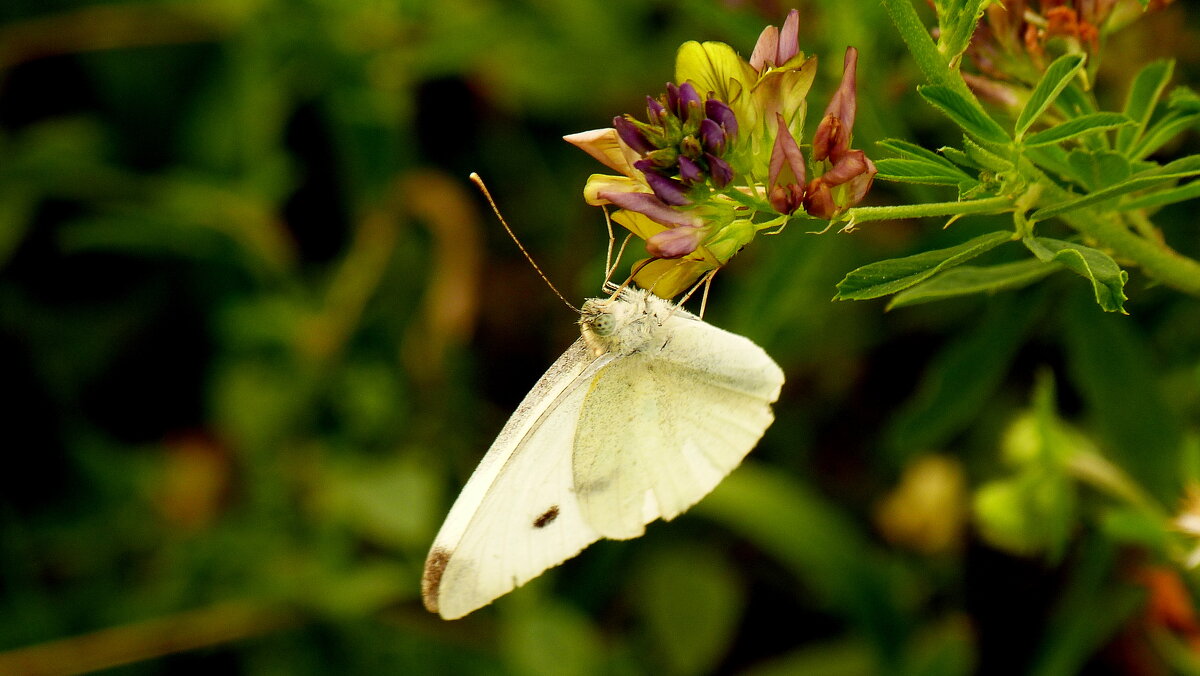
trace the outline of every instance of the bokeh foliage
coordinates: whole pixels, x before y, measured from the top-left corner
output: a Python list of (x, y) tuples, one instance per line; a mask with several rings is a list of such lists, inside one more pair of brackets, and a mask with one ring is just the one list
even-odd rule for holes
[[(1189, 541), (1169, 527), (1189, 484), (1200, 481), (1200, 301), (1132, 276), (1126, 317), (1101, 313), (1090, 290), (1061, 274), (1022, 290), (901, 307), (829, 301), (846, 272), (872, 261), (953, 246), (1008, 225), (994, 217), (871, 223), (850, 234), (809, 235), (794, 228), (756, 242), (717, 277), (707, 319), (761, 343), (789, 375), (774, 424), (748, 462), (689, 514), (632, 542), (606, 542), (465, 620), (446, 624), (419, 606), (420, 566), (445, 510), (517, 400), (574, 336), (572, 320), (506, 240), (464, 178), (477, 170), (548, 275), (578, 298), (598, 292), (606, 236), (602, 214), (583, 205), (580, 190), (594, 163), (558, 138), (636, 109), (671, 76), (674, 48), (687, 39), (720, 39), (748, 52), (763, 24), (779, 22), (789, 7), (768, 2), (255, 0), (250, 2), (16, 2), (0, 6), (0, 333), (8, 464), (0, 478), (0, 672), (62, 674), (123, 664), (112, 673), (645, 673), (860, 674), (1073, 673), (1090, 668), (1199, 672), (1193, 577), (1178, 565)], [(860, 49), (858, 147), (895, 137), (933, 147), (962, 140), (915, 92), (922, 77), (875, 0), (802, 2), (801, 46), (822, 58), (813, 101), (828, 100), (846, 44)], [(1176, 80), (1194, 85), (1200, 74), (1200, 28), (1180, 2), (1116, 37), (1099, 73), (1097, 96), (1117, 108), (1136, 72), (1156, 58), (1177, 58)], [(1179, 251), (1200, 256), (1193, 203), (1166, 206), (1156, 220)], [(932, 187), (879, 184), (870, 199), (878, 205), (932, 199)]]

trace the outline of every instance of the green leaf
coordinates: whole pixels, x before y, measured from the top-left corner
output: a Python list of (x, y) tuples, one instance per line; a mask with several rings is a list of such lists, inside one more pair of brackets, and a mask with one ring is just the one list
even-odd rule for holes
[(1165, 190), (1144, 195), (1122, 203), (1117, 208), (1121, 211), (1156, 207), (1188, 200), (1200, 197), (1200, 181), (1194, 181)]
[(971, 177), (952, 165), (948, 167), (942, 164), (919, 160), (892, 158), (885, 158), (876, 161), (877, 172), (876, 179), (919, 184), (958, 186), (965, 181), (974, 181)]
[(1128, 178), (1133, 173), (1129, 162), (1124, 155), (1111, 151), (1092, 151), (1081, 149), (1074, 149), (1067, 156), (1067, 162), (1072, 171), (1071, 176), (1073, 180), (1089, 190), (1097, 190), (1118, 184)]
[(1175, 180), (1200, 175), (1200, 155), (1193, 155), (1172, 162), (1164, 166), (1139, 173), (1124, 181), (1081, 197), (1037, 210), (1027, 219), (1032, 223), (1090, 206), (1118, 196)]
[(1177, 113), (1173, 112), (1164, 117), (1153, 125), (1129, 153), (1131, 158), (1142, 159), (1150, 155), (1172, 140), (1181, 133), (1197, 125), (1200, 120), (1200, 112), (1194, 113)]
[(984, 168), (971, 159), (966, 153), (959, 149), (947, 146), (939, 149), (939, 152), (943, 154), (947, 159), (960, 166), (969, 168), (975, 170), (981, 170)]
[(999, 173), (1011, 171), (1015, 168), (1012, 162), (994, 153), (973, 141), (967, 137), (963, 138), (964, 149), (967, 155), (977, 164), (985, 169)]
[(926, 281), (897, 294), (888, 305), (887, 310), (960, 296), (986, 292), (993, 293), (1020, 288), (1037, 281), (1061, 269), (1059, 265), (1033, 259), (991, 266), (960, 266), (941, 273)]
[(965, 262), (1012, 239), (1012, 233), (1008, 231), (998, 231), (976, 237), (959, 245), (944, 249), (924, 252), (907, 257), (876, 262), (859, 268), (851, 272), (837, 285), (838, 292), (834, 300), (865, 300), (892, 294), (917, 284), (931, 277), (938, 272)]
[(1191, 113), (1200, 112), (1200, 94), (1186, 86), (1181, 85), (1174, 88), (1169, 96), (1168, 105), (1171, 110), (1182, 113)]
[(802, 675), (825, 676), (864, 676), (876, 673), (879, 667), (878, 657), (872, 645), (858, 636), (857, 638), (837, 639), (832, 642), (812, 642), (785, 654), (757, 662), (746, 670), (738, 671), (743, 676), (793, 676)]
[(679, 546), (656, 551), (640, 562), (637, 573), (631, 577), (631, 598), (644, 619), (647, 632), (657, 648), (656, 654), (664, 673), (685, 675), (712, 673), (728, 649), (737, 629), (744, 601), (737, 573), (714, 549), (694, 546)]
[(1095, 312), (1090, 303), (1078, 298), (1064, 305), (1062, 316), (1064, 343), (1062, 347), (1072, 384), (1084, 403), (1082, 414), (1092, 422), (1113, 462), (1134, 478), (1135, 482), (1166, 505), (1172, 505), (1182, 485), (1180, 478), (1182, 443), (1185, 426), (1178, 407), (1163, 392), (1155, 351), (1142, 329), (1125, 318)]
[(1124, 113), (1135, 122), (1135, 126), (1127, 127), (1118, 132), (1116, 149), (1128, 155), (1135, 142), (1140, 136), (1145, 128), (1163, 91), (1173, 74), (1174, 60), (1160, 60), (1147, 65), (1137, 74), (1127, 97)]
[(1011, 363), (1039, 312), (1040, 303), (1030, 302), (1028, 297), (1002, 296), (987, 304), (982, 316), (937, 353), (923, 374), (910, 399), (904, 402), (889, 423), (884, 435), (890, 452), (896, 462), (901, 462), (912, 454), (943, 446), (977, 420), (1003, 382)]
[(1128, 274), (1118, 266), (1110, 256), (1096, 249), (1071, 242), (1041, 237), (1026, 237), (1023, 241), (1038, 259), (1047, 262), (1056, 261), (1092, 282), (1096, 301), (1106, 312), (1117, 312), (1128, 314), (1123, 307), (1123, 302), (1127, 299), (1123, 291), (1124, 285), (1128, 278)]
[(601, 672), (605, 653), (604, 642), (597, 628), (588, 617), (576, 609), (549, 599), (541, 599), (535, 606), (531, 600), (534, 596), (527, 592), (504, 599), (506, 614), (503, 622), (498, 623), (500, 651), (515, 672), (532, 676), (587, 676)]
[(1087, 93), (1083, 91), (1078, 81), (1072, 80), (1064, 90), (1060, 93), (1055, 105), (1058, 110), (1067, 118), (1073, 118), (1097, 112), (1095, 105)]
[(900, 139), (886, 139), (875, 143), (880, 147), (890, 151), (905, 159), (920, 160), (942, 165), (948, 168), (957, 170), (956, 165), (943, 156), (916, 144)]
[(1088, 537), (1077, 556), (1065, 588), (1047, 625), (1042, 642), (1028, 672), (1032, 676), (1050, 676), (1086, 672), (1088, 663), (1122, 628), (1126, 627), (1145, 602), (1143, 590), (1130, 585), (1114, 586), (1111, 581), (1115, 567), (1114, 544), (1099, 537)]
[(1082, 68), (1086, 60), (1086, 56), (1082, 54), (1066, 54), (1055, 60), (1046, 70), (1017, 118), (1015, 129), (1015, 139), (1020, 140), (1028, 129), (1046, 110)]
[(1075, 118), (1030, 135), (1024, 139), (1023, 144), (1027, 147), (1033, 147), (1061, 143), (1075, 138), (1085, 134), (1094, 133), (1133, 124), (1132, 120), (1122, 114), (1117, 113), (1101, 112)]
[(984, 141), (996, 144), (1009, 144), (1010, 140), (1004, 129), (974, 102), (967, 99), (950, 87), (941, 85), (923, 85), (918, 87), (918, 92), (925, 100), (943, 113), (968, 133)]
[(1024, 155), (1039, 167), (1067, 180), (1074, 180), (1074, 171), (1067, 161), (1067, 152), (1060, 147), (1053, 145), (1025, 148)]
[(797, 480), (794, 475), (752, 462), (745, 462), (692, 510), (723, 524), (794, 573), (804, 586), (803, 597), (815, 597), (816, 602), (832, 611), (843, 614), (879, 649), (886, 649), (904, 633), (905, 623), (899, 609), (896, 588), (887, 568), (878, 564), (877, 552), (873, 551), (859, 524), (811, 487)]

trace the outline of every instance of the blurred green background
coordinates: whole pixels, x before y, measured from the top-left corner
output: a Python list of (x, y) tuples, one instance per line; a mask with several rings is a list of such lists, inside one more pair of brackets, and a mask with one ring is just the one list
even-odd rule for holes
[[(873, 224), (849, 235), (788, 232), (755, 242), (716, 279), (707, 319), (762, 344), (788, 373), (775, 424), (747, 462), (694, 511), (631, 542), (606, 542), (462, 621), (444, 622), (420, 607), (418, 579), (429, 544), (457, 491), (527, 388), (577, 334), (571, 317), (529, 268), (464, 177), (479, 171), (526, 246), (563, 290), (577, 299), (599, 292), (606, 236), (601, 212), (582, 203), (582, 184), (600, 166), (559, 138), (638, 110), (673, 77), (673, 50), (686, 39), (725, 40), (747, 55), (763, 25), (781, 23), (790, 3), (615, 0), (246, 0), (111, 2), (8, 0), (0, 7), (0, 365), (6, 467), (0, 471), (0, 674), (66, 674), (111, 667), (111, 673), (800, 674), (1169, 673), (1196, 669), (1193, 579), (1169, 564), (1181, 542), (1167, 523), (1200, 465), (1200, 303), (1132, 274), (1128, 318), (1101, 314), (1081, 279), (1061, 273), (1027, 290), (885, 312), (883, 303), (830, 303), (835, 283), (854, 266), (959, 242), (997, 225), (977, 219)], [(858, 148), (892, 135), (933, 147), (959, 139), (913, 92), (920, 77), (875, 0), (801, 2), (801, 47), (823, 59), (810, 104), (812, 123), (837, 83), (846, 44), (860, 48)], [(1152, 58), (1178, 58), (1177, 83), (1200, 80), (1200, 29), (1183, 1), (1125, 31), (1107, 47), (1098, 98), (1118, 107), (1130, 76)], [(1134, 508), (1028, 448), (1111, 459), (1153, 505)], [(1168, 240), (1184, 254), (1200, 255), (1194, 204), (1159, 213)], [(944, 194), (878, 185), (868, 201), (879, 205)]]

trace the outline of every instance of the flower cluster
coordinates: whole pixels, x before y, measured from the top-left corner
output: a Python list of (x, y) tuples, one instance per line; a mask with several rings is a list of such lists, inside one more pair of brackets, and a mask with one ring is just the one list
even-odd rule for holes
[(692, 202), (687, 193), (710, 182), (720, 190), (733, 180), (733, 168), (721, 157), (738, 134), (737, 120), (729, 106), (716, 98), (702, 99), (690, 82), (679, 86), (668, 82), (666, 94), (658, 99), (647, 97), (647, 116), (650, 123), (642, 123), (627, 115), (614, 118), (614, 127), (622, 141), (644, 158), (633, 164), (642, 172), (655, 195), (668, 204), (682, 206)]
[[(1088, 54), (1089, 73), (1098, 67), (1101, 38), (1143, 14), (1142, 4), (1136, 0), (1007, 0), (1004, 5), (994, 4), (988, 7), (975, 32), (967, 53), (980, 73), (964, 73), (964, 78), (981, 98), (1016, 109), (1024, 99), (1023, 86), (1035, 85), (1048, 64), (1063, 53)], [(1170, 4), (1172, 0), (1151, 0), (1145, 10), (1156, 10)]]
[(614, 118), (612, 127), (564, 137), (619, 174), (591, 175), (583, 193), (588, 204), (617, 206), (613, 219), (644, 240), (650, 257), (635, 263), (635, 282), (665, 298), (678, 294), (703, 275), (721, 267), (761, 230), (781, 227), (794, 217), (833, 219), (864, 198), (876, 172), (874, 164), (851, 144), (856, 105), (855, 78), (857, 51), (847, 50), (842, 82), (826, 110), (807, 155), (801, 147), (808, 95), (816, 70), (816, 61), (799, 50), (799, 14), (793, 9), (782, 27), (768, 26), (760, 36), (748, 62), (726, 44), (717, 42), (687, 42), (677, 51), (675, 79), (659, 97), (648, 97), (645, 122), (627, 114)]

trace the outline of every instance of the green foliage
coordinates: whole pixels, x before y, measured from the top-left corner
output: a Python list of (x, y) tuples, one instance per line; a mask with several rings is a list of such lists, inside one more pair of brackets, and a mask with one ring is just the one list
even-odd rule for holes
[(974, 102), (952, 87), (941, 85), (923, 85), (918, 87), (919, 94), (931, 105), (936, 108), (967, 133), (983, 141), (996, 144), (1007, 144), (1010, 140), (1004, 129)]
[(1040, 280), (1059, 270), (1059, 266), (1036, 260), (1026, 260), (989, 266), (959, 266), (936, 275), (928, 280), (895, 295), (886, 307), (891, 309), (959, 296), (981, 293), (990, 293), (1021, 288)]
[(1124, 293), (1124, 286), (1129, 276), (1109, 256), (1101, 251), (1075, 243), (1047, 238), (1036, 238), (1030, 237), (1023, 240), (1028, 249), (1043, 263), (1056, 262), (1090, 281), (1094, 290), (1097, 304), (1106, 311), (1125, 313), (1123, 303), (1127, 299)]
[(978, 22), (988, 5), (993, 4), (994, 0), (936, 0), (935, 5), (937, 10), (939, 22), (938, 51), (952, 64), (957, 64), (963, 51), (967, 48)]
[(1086, 57), (1078, 54), (1066, 54), (1049, 65), (1018, 116), (1015, 125), (1015, 138), (1019, 143), (1028, 130), (1055, 101), (1060, 94), (1083, 67)]
[(1077, 117), (1028, 136), (1024, 138), (1022, 142), (1025, 147), (1030, 148), (1049, 145), (1057, 145), (1084, 135), (1101, 132), (1131, 124), (1131, 120), (1122, 114), (1101, 112)]
[(863, 300), (877, 298), (904, 290), (922, 282), (942, 271), (970, 260), (1012, 239), (1008, 232), (994, 232), (979, 236), (956, 246), (938, 250), (924, 252), (903, 258), (887, 260), (861, 267), (848, 274), (838, 285), (838, 293), (835, 298), (841, 300)]
[(1124, 114), (1135, 122), (1135, 126), (1118, 131), (1115, 148), (1129, 156), (1133, 156), (1132, 151), (1135, 143), (1143, 134), (1159, 100), (1173, 74), (1174, 68), (1174, 61), (1161, 60), (1147, 65), (1138, 73), (1131, 86), (1126, 99)]

